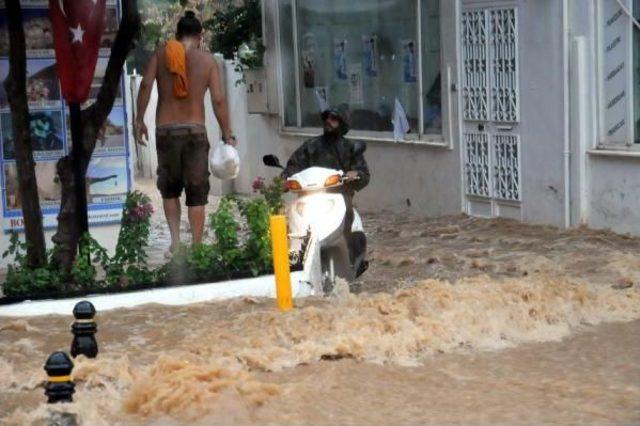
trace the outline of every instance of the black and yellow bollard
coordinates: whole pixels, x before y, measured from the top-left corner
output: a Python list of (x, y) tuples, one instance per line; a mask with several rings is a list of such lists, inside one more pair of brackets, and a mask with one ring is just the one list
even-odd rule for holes
[(287, 227), (285, 216), (280, 215), (270, 216), (270, 227), (272, 244), (273, 262), (276, 285), (277, 303), (278, 308), (282, 311), (287, 311), (293, 308), (292, 292), (290, 274)]
[(65, 352), (59, 351), (51, 354), (47, 360), (44, 368), (48, 376), (45, 386), (45, 394), (48, 398), (48, 403), (52, 404), (60, 402), (72, 402), (74, 391), (75, 393), (75, 384), (72, 382), (71, 375), (74, 365), (72, 361)]
[(96, 312), (95, 307), (88, 301), (81, 301), (75, 305), (73, 312), (75, 320), (72, 326), (72, 332), (74, 336), (71, 347), (71, 356), (74, 358), (81, 354), (89, 358), (95, 358), (98, 353), (98, 346), (95, 337), (97, 330), (97, 326), (94, 319)]

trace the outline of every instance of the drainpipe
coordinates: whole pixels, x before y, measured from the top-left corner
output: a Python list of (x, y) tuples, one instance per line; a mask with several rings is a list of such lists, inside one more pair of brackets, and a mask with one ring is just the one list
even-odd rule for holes
[(569, 66), (569, 39), (570, 35), (569, 20), (569, 0), (563, 0), (562, 7), (562, 17), (563, 39), (562, 43), (563, 53), (563, 65), (564, 87), (563, 99), (564, 119), (564, 149), (563, 153), (564, 167), (564, 221), (566, 229), (571, 227), (571, 174), (570, 162), (571, 158), (570, 127), (570, 104), (569, 75), (570, 71)]

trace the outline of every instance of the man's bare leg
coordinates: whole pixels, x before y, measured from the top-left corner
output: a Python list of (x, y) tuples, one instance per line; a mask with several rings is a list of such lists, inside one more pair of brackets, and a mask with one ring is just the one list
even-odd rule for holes
[(192, 235), (192, 244), (194, 245), (198, 244), (202, 242), (203, 233), (205, 218), (205, 206), (194, 206), (188, 208), (188, 213), (189, 219)]
[(181, 211), (180, 200), (176, 197), (171, 199), (163, 199), (163, 205), (166, 219), (169, 227), (171, 239), (171, 244), (170, 251), (174, 254), (179, 247), (180, 241), (180, 221)]

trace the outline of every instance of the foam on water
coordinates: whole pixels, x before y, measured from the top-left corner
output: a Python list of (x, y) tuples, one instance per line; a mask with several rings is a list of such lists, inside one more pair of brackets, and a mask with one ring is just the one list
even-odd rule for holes
[[(249, 420), (251, 411), (267, 403), (281, 392), (277, 384), (266, 382), (261, 372), (278, 371), (327, 359), (349, 358), (372, 363), (408, 366), (418, 365), (434, 353), (445, 353), (495, 350), (530, 342), (558, 341), (583, 326), (609, 322), (628, 321), (640, 318), (640, 292), (637, 286), (622, 290), (573, 282), (567, 279), (538, 274), (531, 276), (497, 281), (488, 277), (465, 278), (453, 284), (437, 280), (427, 280), (391, 294), (348, 295), (310, 303), (306, 306), (284, 314), (253, 299), (251, 311), (239, 308), (250, 304), (240, 301), (228, 304), (236, 313), (225, 319), (208, 319), (202, 305), (184, 310), (181, 315), (195, 309), (198, 325), (185, 329), (186, 318), (164, 324), (161, 337), (145, 337), (155, 342), (156, 356), (151, 358), (145, 345), (113, 345), (102, 350), (97, 360), (77, 359), (74, 374), (78, 388), (74, 403), (65, 407), (66, 411), (76, 413), (85, 424), (129, 423), (147, 419), (171, 421), (193, 421), (214, 416), (231, 406), (240, 419)], [(0, 354), (0, 388), (18, 397), (22, 393), (42, 402), (40, 383), (43, 379), (42, 364), (18, 371), (8, 357)], [(36, 409), (15, 408), (0, 415), (7, 424), (27, 424), (48, 418), (50, 408), (41, 403)], [(28, 323), (12, 330), (18, 336), (27, 336), (33, 332)], [(25, 348), (31, 345), (29, 337), (19, 337), (17, 341)], [(179, 337), (171, 338), (172, 328), (180, 329)], [(26, 359), (27, 353), (14, 355)]]

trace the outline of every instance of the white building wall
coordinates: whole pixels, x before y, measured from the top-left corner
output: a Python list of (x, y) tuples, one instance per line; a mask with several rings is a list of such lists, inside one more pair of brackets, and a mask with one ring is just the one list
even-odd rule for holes
[(562, 0), (537, 0), (535, 1), (517, 1), (520, 22), (519, 33), (520, 67), (522, 164), (523, 218), (525, 222), (564, 226), (564, 205), (566, 196), (564, 162), (565, 121), (564, 114), (564, 87), (567, 82), (564, 74), (563, 63)]
[[(583, 223), (595, 229), (610, 229), (616, 232), (640, 235), (640, 152), (634, 149), (617, 151), (596, 149), (599, 141), (598, 131), (599, 107), (597, 96), (597, 87), (598, 79), (604, 79), (605, 75), (598, 75), (597, 58), (597, 36), (596, 5), (599, 0), (571, 0), (571, 52), (573, 69), (571, 86), (572, 114), (572, 163), (574, 180), (573, 191), (573, 208), (574, 226)], [(581, 54), (583, 58), (579, 64), (575, 58)], [(580, 83), (582, 79), (582, 90), (578, 87)]]
[(589, 226), (595, 228), (611, 229), (616, 232), (640, 235), (640, 157), (621, 157), (591, 156), (590, 215)]

